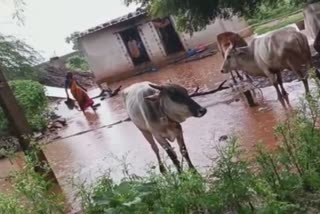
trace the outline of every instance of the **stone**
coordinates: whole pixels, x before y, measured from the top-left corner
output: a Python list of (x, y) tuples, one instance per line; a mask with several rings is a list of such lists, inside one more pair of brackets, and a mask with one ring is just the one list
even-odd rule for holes
[(219, 142), (220, 142), (228, 140), (228, 136), (227, 135), (223, 135), (219, 137)]

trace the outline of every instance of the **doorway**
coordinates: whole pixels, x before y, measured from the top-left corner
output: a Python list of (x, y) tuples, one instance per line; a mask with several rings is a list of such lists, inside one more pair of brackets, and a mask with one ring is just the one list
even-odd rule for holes
[(124, 43), (131, 58), (134, 65), (135, 66), (141, 65), (142, 64), (146, 62), (150, 62), (150, 59), (147, 53), (144, 45), (139, 34), (137, 27), (133, 27), (133, 28), (128, 29), (119, 33)]
[(167, 17), (162, 19), (158, 18), (154, 20), (153, 19), (153, 23), (158, 32), (159, 36), (160, 37), (167, 54), (168, 55), (180, 52), (185, 50), (179, 36), (174, 27), (170, 18), (168, 17)]

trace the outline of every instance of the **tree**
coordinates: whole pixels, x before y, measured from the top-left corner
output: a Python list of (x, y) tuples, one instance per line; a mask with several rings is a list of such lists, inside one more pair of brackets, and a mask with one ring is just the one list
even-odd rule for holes
[(66, 43), (74, 45), (72, 46), (73, 50), (78, 51), (79, 51), (79, 46), (78, 39), (77, 39), (79, 36), (80, 32), (76, 31), (77, 32), (74, 32), (69, 36), (65, 39)]
[(0, 34), (0, 62), (5, 69), (5, 75), (8, 80), (19, 79), (35, 79), (37, 75), (34, 66), (42, 60), (42, 57), (31, 47), (24, 42), (19, 40), (12, 36), (7, 36)]
[(189, 32), (198, 31), (202, 29), (216, 18), (229, 18), (235, 15), (237, 16), (246, 17), (251, 16), (258, 11), (259, 7), (263, 4), (273, 6), (281, 3), (285, 1), (293, 4), (297, 4), (314, 2), (315, 0), (309, 1), (311, 0), (124, 0), (127, 5), (134, 3), (141, 5), (142, 8), (147, 10), (150, 15), (154, 17), (164, 17), (170, 15), (175, 15), (179, 29), (183, 31)]

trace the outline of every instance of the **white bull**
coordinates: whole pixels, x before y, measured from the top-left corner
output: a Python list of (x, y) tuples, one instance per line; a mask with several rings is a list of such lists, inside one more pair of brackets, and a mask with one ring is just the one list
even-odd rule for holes
[(184, 141), (182, 129), (180, 123), (192, 116), (197, 117), (201, 117), (206, 114), (207, 110), (190, 98), (186, 89), (180, 86), (174, 84), (156, 85), (149, 82), (141, 82), (130, 86), (123, 91), (125, 106), (129, 116), (132, 121), (142, 133), (151, 146), (157, 157), (160, 169), (163, 174), (166, 170), (159, 155), (159, 150), (154, 139), (165, 149), (178, 171), (181, 172), (181, 166), (176, 154), (168, 141), (173, 142), (176, 138), (180, 148), (180, 152), (186, 160), (190, 168), (195, 169), (189, 157), (187, 149)]
[(231, 47), (226, 51), (225, 59), (222, 67), (221, 72), (225, 73), (231, 70), (238, 69), (245, 71), (248, 75), (257, 76), (267, 76), (276, 89), (279, 101), (284, 104), (284, 98), (288, 95), (283, 86), (281, 72), (286, 69), (294, 71), (303, 82), (306, 93), (309, 93), (309, 87), (307, 79), (308, 77), (308, 71), (311, 66), (311, 57), (310, 46), (309, 48), (307, 37), (293, 28), (283, 28), (283, 29), (270, 33), (262, 37), (253, 39), (250, 44), (246, 47), (235, 48)]

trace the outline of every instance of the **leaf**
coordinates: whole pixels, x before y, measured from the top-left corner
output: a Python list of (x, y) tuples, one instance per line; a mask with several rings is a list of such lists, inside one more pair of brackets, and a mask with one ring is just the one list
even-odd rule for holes
[(139, 197), (134, 197), (136, 198), (132, 201), (125, 203), (123, 203), (124, 206), (131, 207), (131, 206), (142, 202), (142, 199)]
[(102, 210), (104, 211), (104, 214), (115, 214), (116, 213), (116, 209), (114, 208), (110, 208)]
[(132, 186), (133, 182), (125, 181), (119, 184), (119, 185), (115, 187), (115, 191), (120, 193), (123, 194), (128, 193), (132, 188)]

